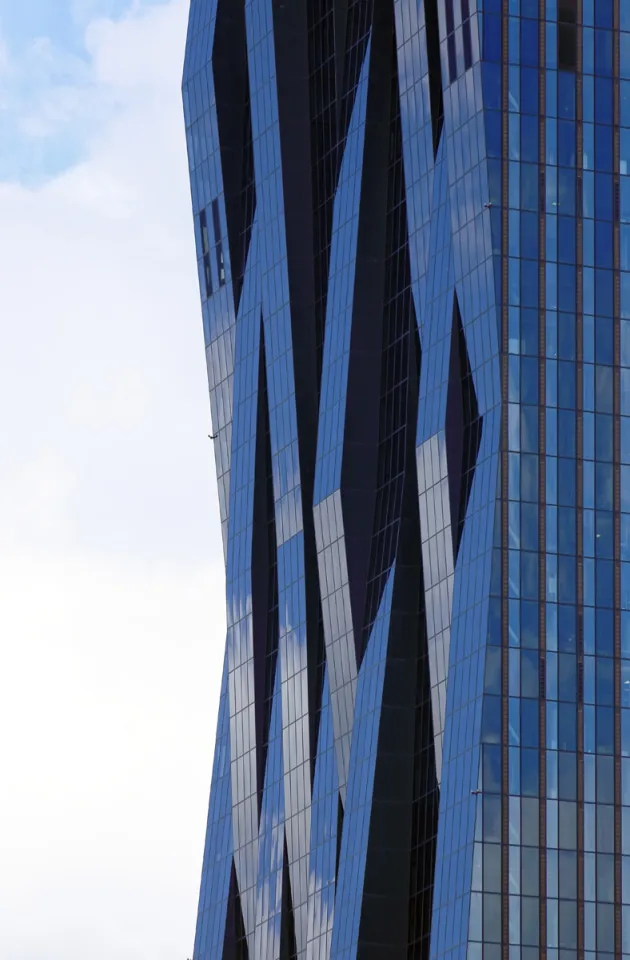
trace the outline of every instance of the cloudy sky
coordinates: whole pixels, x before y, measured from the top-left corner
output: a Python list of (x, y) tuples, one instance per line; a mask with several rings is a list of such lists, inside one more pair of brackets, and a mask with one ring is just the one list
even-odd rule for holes
[(191, 957), (224, 636), (223, 574), (205, 371), (179, 91), (188, 0), (0, 0), (0, 729), (0, 957), (10, 960), (180, 960)]

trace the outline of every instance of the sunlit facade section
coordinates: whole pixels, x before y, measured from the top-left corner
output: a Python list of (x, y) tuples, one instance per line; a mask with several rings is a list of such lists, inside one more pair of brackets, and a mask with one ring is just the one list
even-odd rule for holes
[(630, 960), (630, 0), (191, 0), (183, 89), (195, 235), (226, 569), (227, 640), (194, 954), (200, 960)]

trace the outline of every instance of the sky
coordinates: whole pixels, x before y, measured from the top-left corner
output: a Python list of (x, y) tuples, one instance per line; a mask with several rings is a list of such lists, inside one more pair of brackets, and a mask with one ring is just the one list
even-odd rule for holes
[(193, 243), (180, 90), (188, 0), (0, 0), (0, 643), (0, 958), (10, 960), (187, 960), (192, 951), (225, 631), (223, 567), (202, 333)]

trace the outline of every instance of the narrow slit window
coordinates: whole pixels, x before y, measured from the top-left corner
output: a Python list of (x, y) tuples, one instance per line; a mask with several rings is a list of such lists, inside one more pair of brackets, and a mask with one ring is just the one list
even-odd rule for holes
[(470, 16), (469, 0), (461, 0), (462, 22), (463, 53), (464, 59), (464, 67), (466, 71), (472, 67), (472, 42)]
[(558, 69), (575, 72), (577, 65), (577, 0), (559, 0), (558, 9)]
[(206, 210), (202, 209), (200, 213), (200, 226), (201, 230), (202, 252), (204, 256), (209, 253), (209, 241), (207, 221)]
[(445, 13), (447, 40), (447, 54), (449, 77), (449, 83), (453, 83), (457, 77), (456, 49), (455, 42), (454, 23), (453, 0), (445, 0)]
[(426, 38), (429, 78), (429, 85), (434, 157), (436, 157), (443, 126), (443, 87), (440, 50), (439, 24), (437, 6), (437, 0), (425, 0), (425, 12)]
[(225, 274), (225, 268), (221, 232), (218, 199), (212, 200), (212, 212), (217, 268), (219, 280), (219, 286), (224, 286), (226, 281)]
[(445, 0), (445, 10), (446, 28), (447, 36), (454, 32), (454, 23), (453, 0)]
[(206, 210), (202, 209), (199, 216), (202, 252), (202, 269), (205, 285), (205, 289), (206, 297), (209, 298), (213, 292), (212, 278), (210, 262), (210, 250), (208, 228)]

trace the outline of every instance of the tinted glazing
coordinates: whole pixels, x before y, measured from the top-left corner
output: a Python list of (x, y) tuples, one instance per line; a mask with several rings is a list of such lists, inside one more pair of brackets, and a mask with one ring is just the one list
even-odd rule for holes
[(227, 575), (227, 642), (194, 959), (511, 960), (630, 957), (630, 4), (619, 0), (191, 0), (183, 89), (195, 233)]

